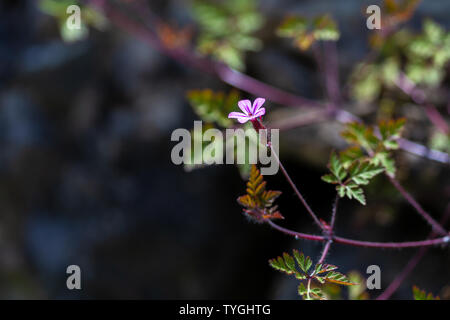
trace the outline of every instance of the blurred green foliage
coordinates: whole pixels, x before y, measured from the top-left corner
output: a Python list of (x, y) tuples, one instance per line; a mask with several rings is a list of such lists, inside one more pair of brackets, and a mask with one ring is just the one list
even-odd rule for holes
[(445, 134), (440, 131), (436, 129), (432, 134), (430, 138), (430, 142), (429, 144), (430, 148), (442, 151), (450, 154), (450, 136), (449, 134)]
[(211, 56), (237, 70), (244, 70), (245, 66), (244, 59), (246, 51), (259, 51), (262, 47), (262, 43), (254, 34), (263, 26), (264, 20), (263, 16), (257, 11), (257, 0), (236, 0), (218, 1), (196, 0), (193, 4), (192, 9), (194, 18), (197, 22), (200, 28), (197, 45), (199, 52)]
[(421, 84), (429, 86), (438, 86), (442, 81), (445, 75), (445, 70), (444, 68), (450, 59), (450, 33), (445, 31), (443, 28), (428, 18), (423, 24), (423, 33), (414, 38), (407, 47), (407, 52), (408, 62), (405, 69), (408, 77), (417, 84)]
[(350, 79), (352, 85), (350, 93), (352, 97), (359, 102), (368, 103), (374, 102), (386, 91), (392, 90), (396, 89), (396, 81), (402, 71), (415, 85), (421, 86), (426, 89), (430, 89), (438, 87), (444, 79), (445, 73), (445, 67), (450, 60), (450, 33), (445, 31), (440, 25), (427, 18), (423, 23), (423, 31), (419, 34), (414, 34), (408, 30), (402, 29), (394, 33), (383, 40), (383, 44), (379, 49), (379, 58), (374, 62), (358, 64), (355, 68)]
[[(210, 142), (202, 140), (203, 133), (208, 129), (217, 127), (222, 128), (231, 128), (233, 124), (232, 120), (228, 118), (228, 114), (237, 109), (237, 104), (240, 98), (239, 93), (235, 90), (231, 90), (227, 95), (223, 92), (215, 92), (209, 89), (202, 90), (192, 90), (187, 93), (187, 98), (192, 108), (204, 123), (201, 132), (195, 135), (193, 130), (191, 131), (192, 141), (193, 145), (197, 140), (201, 140), (202, 146), (202, 153), (207, 147), (212, 148), (218, 143), (222, 143), (225, 152), (232, 152), (237, 155), (236, 149), (237, 145), (235, 135), (227, 138), (224, 131), (222, 131), (226, 141), (212, 141)], [(249, 151), (252, 145), (260, 143), (250, 135), (245, 135), (245, 141), (246, 145), (245, 152), (245, 160), (242, 164), (235, 162), (243, 179), (247, 179), (250, 173), (251, 167), (249, 156)], [(203, 164), (198, 164), (200, 159), (195, 159), (193, 155), (185, 159), (185, 170), (189, 171), (206, 166), (204, 163), (214, 158), (215, 154), (207, 152), (203, 154)], [(246, 123), (243, 127), (243, 131), (250, 130), (252, 133), (253, 128), (250, 123)], [(231, 144), (231, 139), (234, 139), (233, 150), (226, 149), (227, 142)], [(201, 153), (194, 156), (200, 157)]]
[(424, 290), (419, 289), (417, 286), (413, 286), (413, 294), (414, 300), (440, 300), (440, 297), (438, 296), (434, 296), (430, 293), (427, 294)]
[[(89, 33), (89, 25), (100, 30), (104, 30), (108, 24), (107, 20), (99, 11), (80, 4), (75, 0), (39, 0), (38, 5), (39, 9), (43, 12), (56, 18), (58, 22), (61, 37), (66, 42), (72, 42), (85, 39)], [(71, 14), (67, 12), (67, 8), (72, 5), (78, 5), (81, 10), (81, 18), (80, 29), (69, 29), (67, 26), (67, 19)]]
[(231, 127), (232, 123), (232, 120), (228, 118), (228, 114), (236, 109), (237, 104), (239, 100), (239, 93), (235, 90), (230, 91), (227, 95), (222, 92), (214, 92), (208, 88), (204, 90), (192, 90), (187, 93), (188, 100), (195, 113), (204, 121), (208, 123), (215, 123), (222, 127)]
[(325, 14), (312, 18), (308, 18), (301, 16), (292, 16), (285, 18), (277, 30), (277, 35), (284, 37), (293, 38), (295, 45), (303, 51), (309, 49), (312, 44), (316, 41), (324, 40), (325, 41), (336, 41), (339, 39), (340, 35), (337, 25), (333, 19), (329, 15)]

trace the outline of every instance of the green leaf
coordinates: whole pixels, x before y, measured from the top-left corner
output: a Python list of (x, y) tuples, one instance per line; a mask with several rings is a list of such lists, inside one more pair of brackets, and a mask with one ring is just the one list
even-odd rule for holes
[(294, 272), (296, 272), (296, 268), (294, 259), (288, 254), (287, 253), (283, 253), (283, 257), (286, 265), (288, 268)]
[(427, 294), (424, 290), (419, 289), (417, 286), (413, 286), (413, 295), (415, 300), (440, 300), (440, 298), (439, 296), (435, 296), (435, 297), (430, 293)]
[(317, 266), (316, 265), (316, 269), (315, 274), (319, 274), (331, 271), (337, 269), (337, 266), (329, 264), (321, 264)]
[(440, 43), (444, 37), (445, 33), (444, 29), (441, 26), (430, 19), (426, 19), (424, 22), (423, 26), (424, 32), (425, 37), (432, 43)]
[[(334, 271), (338, 268), (333, 265), (325, 263), (316, 264), (313, 271), (309, 274), (308, 272), (312, 265), (312, 260), (295, 249), (293, 251), (293, 257), (287, 253), (283, 253), (283, 258), (281, 257), (269, 260), (270, 266), (277, 270), (288, 274), (289, 275), (293, 275), (299, 280), (308, 280), (307, 289), (304, 283), (301, 282), (298, 287), (298, 294), (304, 298), (302, 299), (325, 299), (325, 296), (320, 288), (311, 286), (312, 280), (316, 280), (319, 283), (323, 284), (327, 282), (350, 286), (356, 284), (348, 279), (344, 274)], [(300, 269), (298, 270), (295, 261)]]
[(333, 174), (327, 174), (323, 176), (320, 178), (327, 183), (336, 184), (340, 182), (338, 178)]
[(301, 50), (307, 50), (314, 42), (319, 40), (332, 41), (336, 41), (339, 39), (340, 35), (339, 31), (335, 22), (329, 15), (323, 15), (312, 18), (308, 18), (301, 16), (290, 16), (285, 18), (277, 29), (276, 34), (281, 37), (286, 37), (293, 38), (295, 45)]
[(344, 168), (339, 158), (336, 154), (335, 152), (332, 152), (330, 159), (330, 164), (329, 162), (330, 169), (331, 171), (338, 180), (341, 181), (346, 177), (347, 173)]
[(314, 35), (317, 40), (337, 41), (339, 39), (340, 35), (337, 25), (333, 19), (328, 15), (317, 16), (313, 21), (314, 31)]
[(370, 163), (369, 161), (361, 161), (359, 162), (354, 162), (352, 166), (351, 165), (349, 169), (350, 179), (354, 181), (358, 185), (367, 185), (372, 178), (378, 174), (384, 171), (384, 168), (378, 166)]
[(400, 138), (403, 129), (405, 124), (406, 119), (404, 118), (398, 118), (400, 119), (385, 121), (380, 121), (378, 125), (379, 130), (383, 141), (386, 141)]
[(397, 58), (393, 57), (392, 57), (390, 58), (389, 58), (382, 64), (381, 69), (381, 74), (382, 80), (386, 86), (390, 87), (394, 87), (399, 76), (401, 70), (400, 69), (400, 64)]
[(347, 196), (350, 199), (355, 199), (361, 203), (361, 204), (366, 205), (366, 202), (364, 194), (362, 188), (360, 188), (357, 184), (353, 183), (350, 183), (346, 185), (340, 185), (336, 187), (339, 195), (341, 197)]
[(354, 146), (348, 148), (340, 153), (340, 159), (342, 164), (345, 169), (348, 169), (354, 161), (363, 158), (364, 154), (359, 146)]
[(199, 24), (200, 30), (197, 45), (199, 52), (206, 55), (210, 55), (216, 59), (223, 62), (232, 68), (239, 70), (245, 70), (244, 60), (246, 51), (259, 51), (262, 47), (262, 41), (254, 36), (254, 33), (261, 29), (264, 23), (264, 18), (257, 9), (257, 4), (255, 0), (238, 1), (234, 0), (220, 1), (214, 2), (203, 0), (195, 0), (192, 6), (193, 19)]
[(320, 300), (324, 300), (325, 298), (325, 297), (321, 289), (319, 288), (312, 288), (309, 293), (310, 297), (314, 299)]
[(187, 94), (187, 98), (194, 111), (203, 121), (211, 123), (214, 122), (223, 127), (230, 127), (232, 123), (231, 119), (228, 119), (228, 114), (233, 110), (234, 110), (239, 100), (239, 95), (237, 91), (233, 90), (226, 94), (222, 92), (214, 92), (208, 88), (203, 90), (190, 90)]
[(351, 282), (345, 275), (339, 272), (335, 271), (331, 271), (324, 277), (325, 281), (334, 283), (342, 285), (353, 286), (351, 285), (356, 285), (356, 283)]
[(304, 285), (303, 283), (300, 283), (298, 287), (298, 293), (301, 297), (302, 296), (307, 294), (307, 290)]
[(370, 103), (374, 101), (379, 95), (381, 91), (382, 87), (382, 83), (379, 78), (379, 69), (376, 65), (372, 64), (360, 64), (356, 66), (354, 71), (351, 76), (351, 83), (350, 94), (353, 99), (359, 102), (364, 103)]
[(362, 147), (367, 151), (371, 151), (376, 148), (380, 140), (375, 136), (373, 132), (373, 128), (367, 127), (364, 124), (356, 122), (352, 122), (347, 124), (346, 123), (345, 131), (341, 132), (341, 136), (349, 143), (358, 145)]
[(395, 175), (396, 170), (395, 166), (395, 162), (390, 156), (388, 152), (377, 152), (373, 157), (370, 162), (377, 166), (381, 165), (385, 168), (386, 172), (389, 176), (394, 177)]
[(312, 265), (313, 264), (312, 261), (309, 256), (307, 257), (306, 257), (305, 261), (304, 268), (302, 269), (305, 273), (308, 272), (308, 271)]

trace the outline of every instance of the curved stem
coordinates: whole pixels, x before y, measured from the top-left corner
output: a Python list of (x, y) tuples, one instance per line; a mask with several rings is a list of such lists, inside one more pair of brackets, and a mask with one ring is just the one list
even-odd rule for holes
[(281, 170), (286, 179), (291, 186), (294, 191), (314, 221), (319, 227), (320, 229), (324, 230), (324, 228), (320, 221), (307, 203), (302, 195), (299, 191), (295, 184), (290, 177), (280, 160), (277, 154), (273, 148), (271, 144), (270, 145), (271, 151), (279, 164)]
[(325, 245), (320, 258), (317, 264), (322, 264), (324, 261), (328, 253), (330, 248), (333, 241), (332, 240), (328, 240)]
[(388, 175), (387, 175), (389, 179), (392, 184), (403, 196), (408, 202), (411, 206), (413, 206), (416, 210), (432, 227), (434, 231), (441, 235), (448, 235), (447, 231), (425, 211), (417, 201), (406, 191), (396, 179)]
[(338, 194), (337, 193), (333, 206), (332, 213), (330, 221), (330, 228), (333, 232), (335, 223), (339, 199), (340, 198)]
[(443, 237), (429, 240), (416, 241), (402, 242), (374, 242), (354, 240), (340, 237), (335, 236), (337, 237), (333, 237), (334, 242), (344, 244), (362, 247), (381, 248), (390, 248), (394, 249), (407, 248), (419, 247), (439, 245), (440, 244), (444, 244), (450, 242), (450, 236)]
[[(430, 247), (421, 247), (416, 253), (409, 261), (403, 269), (397, 276), (389, 285), (382, 294), (380, 294), (375, 300), (386, 300), (390, 298), (395, 291), (399, 288), (402, 283), (414, 269), (425, 255)], [(445, 213), (441, 220), (441, 225), (445, 225), (447, 221), (450, 216), (450, 203), (446, 209)], [(435, 232), (431, 232), (429, 238), (435, 236)]]
[[(355, 240), (336, 236), (332, 237), (333, 242), (348, 245), (359, 247), (380, 248), (392, 249), (411, 248), (417, 247), (432, 246), (442, 244), (448, 244), (450, 241), (450, 236), (433, 239), (419, 241), (399, 242), (375, 242)], [(329, 241), (326, 237), (318, 235), (314, 235), (297, 232), (280, 226), (269, 220), (266, 222), (273, 228), (283, 233), (294, 237), (298, 239), (303, 239), (317, 241)]]

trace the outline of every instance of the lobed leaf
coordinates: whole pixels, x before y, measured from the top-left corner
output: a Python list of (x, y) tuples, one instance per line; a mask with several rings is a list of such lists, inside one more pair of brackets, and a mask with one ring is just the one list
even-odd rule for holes
[(440, 297), (438, 296), (434, 296), (430, 293), (427, 294), (424, 290), (419, 289), (417, 286), (413, 286), (413, 292), (414, 300), (440, 300)]
[(349, 286), (356, 285), (356, 283), (351, 282), (345, 275), (339, 272), (335, 271), (332, 271), (328, 273), (324, 278), (325, 281), (334, 283), (342, 285), (347, 285)]
[(237, 201), (241, 206), (245, 207), (244, 212), (250, 217), (255, 219), (256, 221), (261, 222), (268, 219), (284, 219), (280, 212), (276, 210), (277, 206), (273, 206), (275, 200), (281, 195), (281, 191), (266, 190), (266, 183), (256, 166), (252, 165), (251, 167), (245, 195), (238, 197)]

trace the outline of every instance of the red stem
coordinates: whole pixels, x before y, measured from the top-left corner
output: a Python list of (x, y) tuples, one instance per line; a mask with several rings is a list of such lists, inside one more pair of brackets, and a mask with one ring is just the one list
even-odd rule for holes
[[(389, 285), (384, 292), (377, 297), (377, 300), (386, 300), (390, 298), (395, 291), (399, 288), (401, 284), (414, 269), (425, 255), (428, 251), (429, 247), (421, 247), (416, 253), (409, 261), (402, 271), (399, 274)], [(450, 216), (450, 204), (446, 207), (446, 211), (442, 219), (441, 224), (445, 225), (447, 221)], [(435, 237), (435, 232), (431, 232), (429, 238)]]
[(392, 184), (403, 196), (416, 210), (432, 227), (434, 231), (441, 235), (448, 235), (447, 231), (436, 221), (430, 216), (412, 196), (407, 192), (395, 178), (388, 176), (389, 179)]
[[(345, 238), (336, 236), (332, 236), (333, 242), (353, 246), (360, 247), (379, 248), (394, 249), (409, 248), (431, 246), (442, 244), (446, 244), (450, 242), (450, 236), (433, 239), (419, 241), (399, 242), (378, 242), (362, 241)], [(299, 239), (303, 239), (315, 241), (328, 241), (327, 237), (324, 236), (307, 234), (298, 232), (288, 229), (282, 227), (267, 219), (267, 223), (273, 228), (283, 233), (294, 237)]]
[[(314, 221), (319, 227), (322, 230), (324, 230), (324, 227), (313, 211), (308, 204), (287, 172), (272, 145), (269, 139), (266, 144), (271, 147), (271, 152), (275, 158), (278, 163), (281, 170), (286, 179), (305, 208)], [(266, 125), (265, 127), (261, 120), (255, 119), (251, 121), (255, 130), (259, 133), (259, 129), (267, 130)]]

